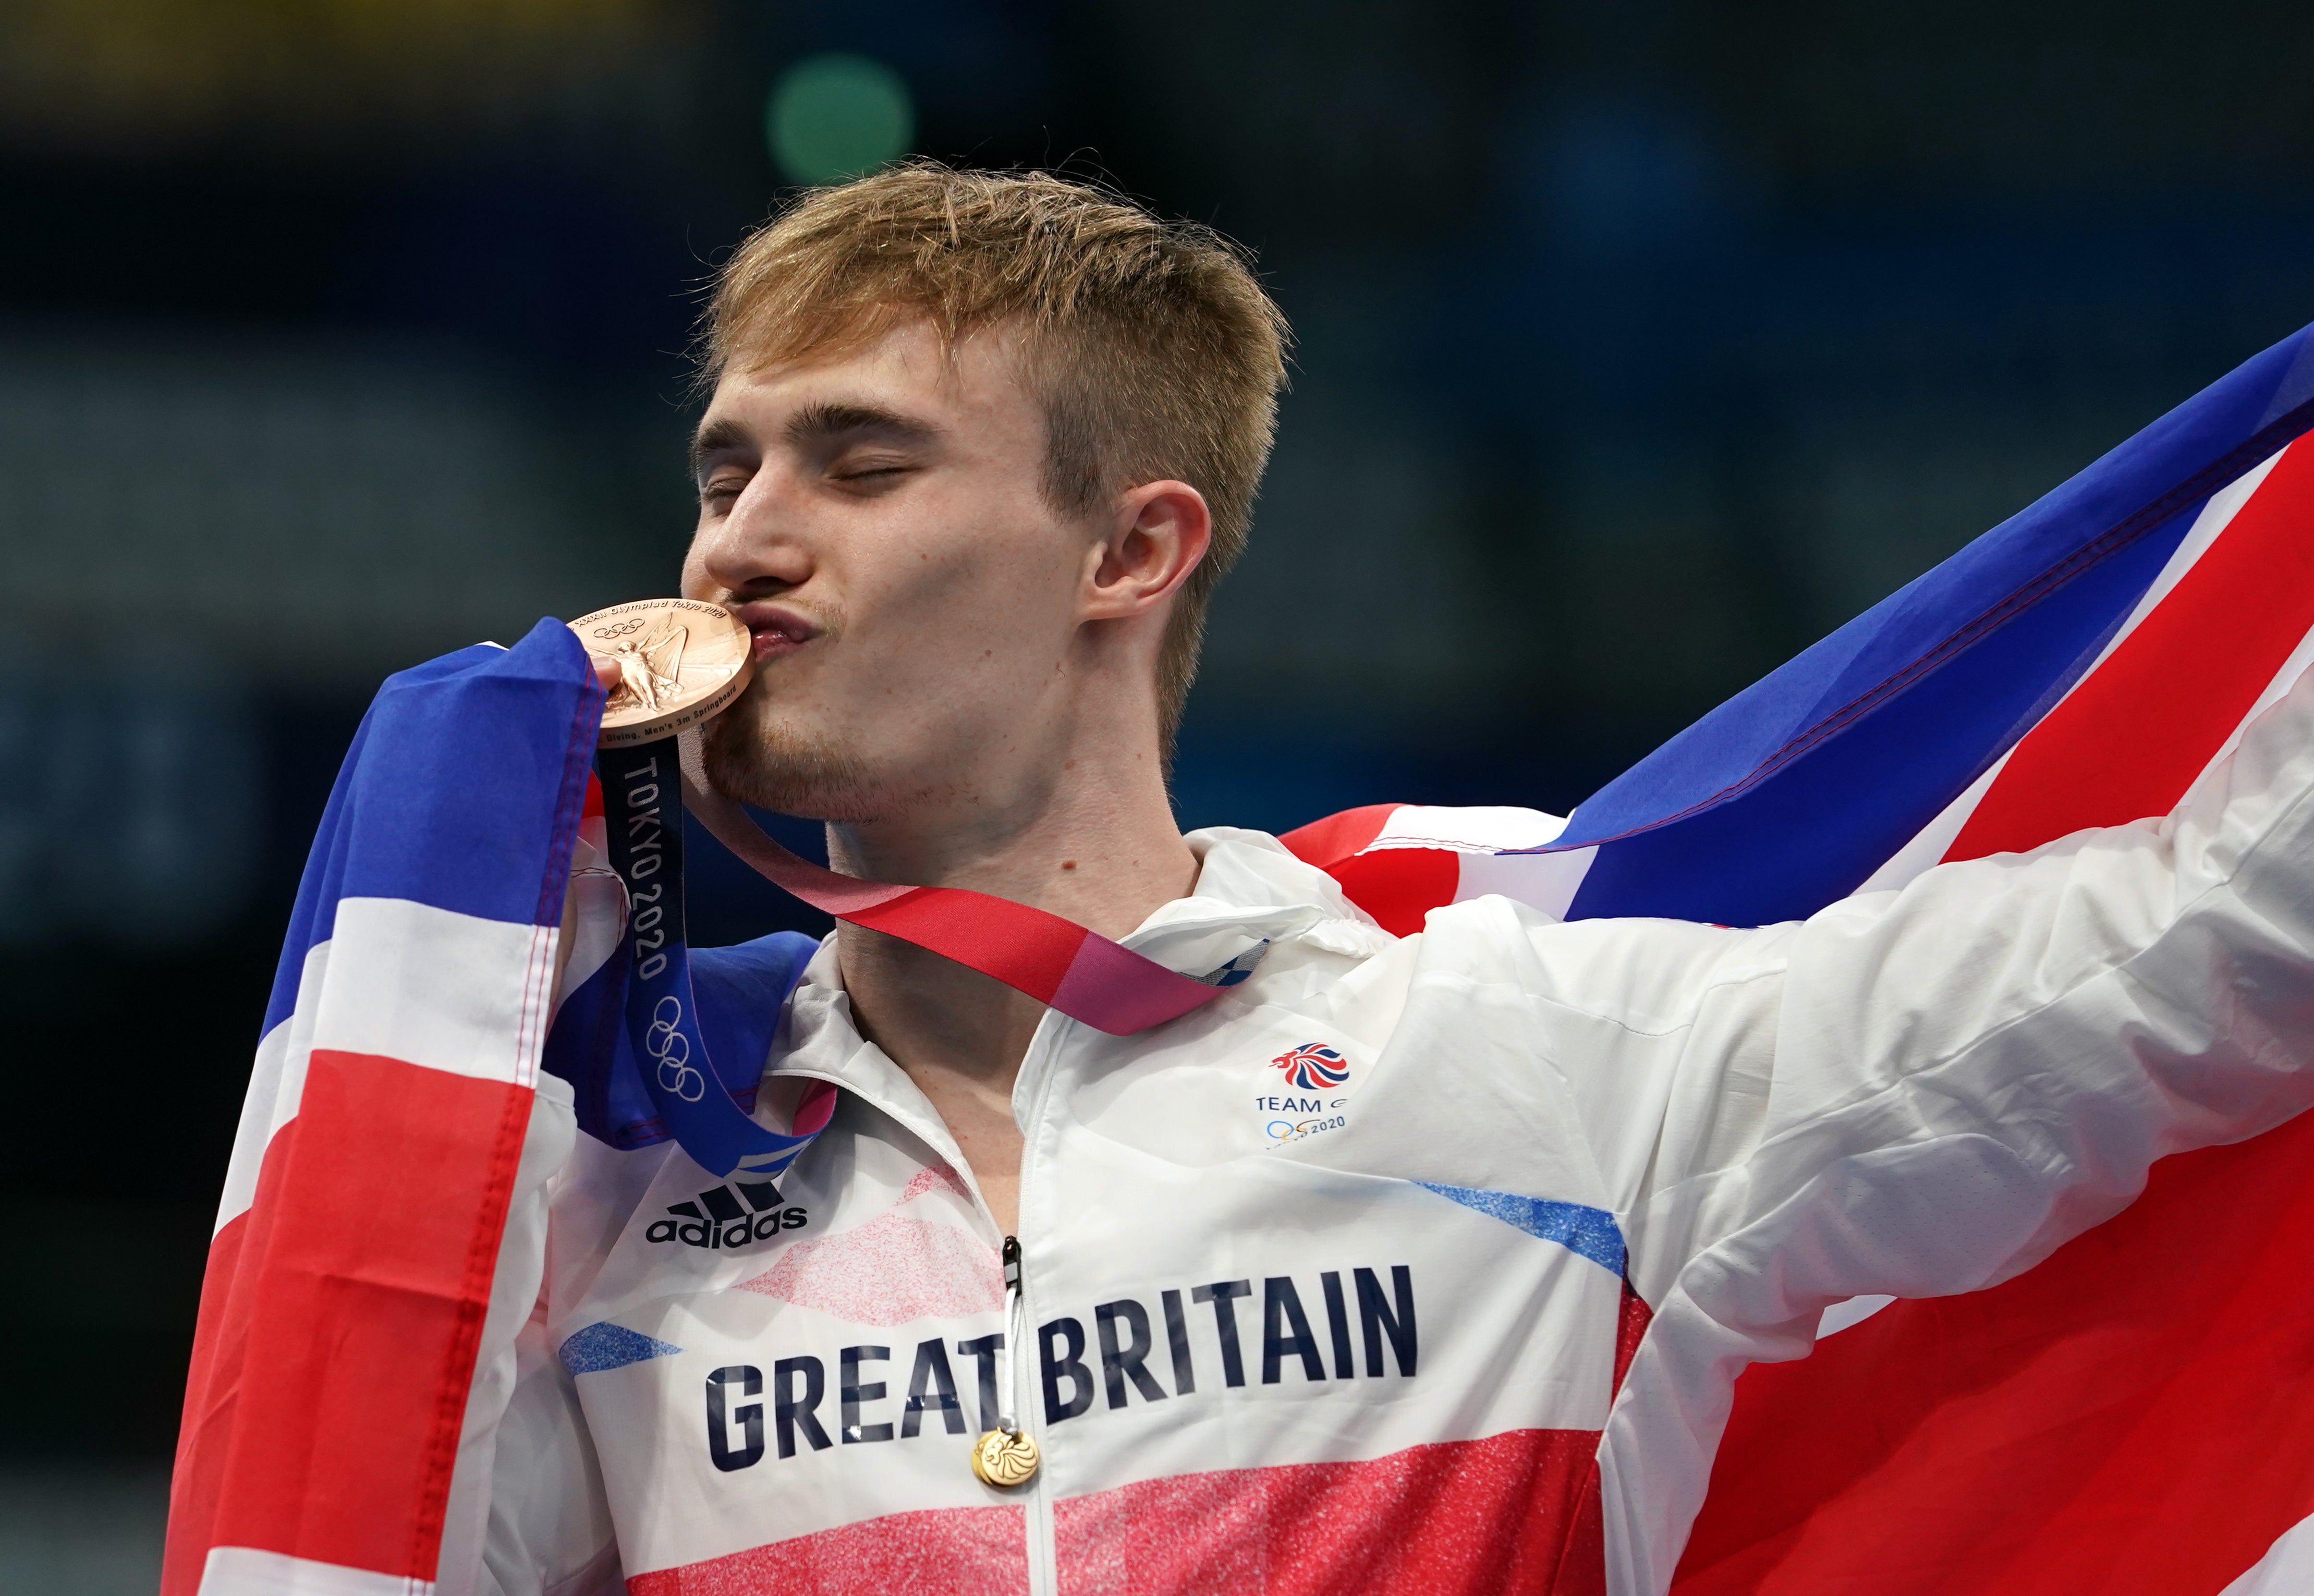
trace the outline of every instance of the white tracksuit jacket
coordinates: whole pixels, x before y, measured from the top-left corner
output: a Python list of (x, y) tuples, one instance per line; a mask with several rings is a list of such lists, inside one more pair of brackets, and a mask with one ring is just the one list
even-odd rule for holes
[[(1859, 1294), (1939, 1295), (1997, 1283), (2127, 1203), (2159, 1155), (2268, 1129), (2314, 1097), (2314, 685), (2301, 682), (2164, 821), (2082, 833), (2033, 853), (1934, 868), (1901, 891), (1859, 895), (1801, 922), (1744, 930), (1649, 920), (1564, 922), (1498, 896), (1435, 911), (1423, 935), (1394, 940), (1265, 834), (1202, 831), (1196, 895), (1159, 909), (1127, 944), (1173, 968), (1203, 973), (1266, 943), (1252, 977), (1202, 1010), (1141, 1036), (1117, 1039), (1047, 1012), (1020, 1070), (1021, 1292), (1007, 1305), (996, 1226), (927, 1099), (853, 1025), (827, 948), (792, 997), (767, 1064), (769, 1119), (810, 1079), (843, 1089), (834, 1122), (768, 1198), (712, 1181), (670, 1143), (623, 1154), (568, 1133), (517, 1195), (517, 1226), (547, 1230), (545, 1284), (498, 1443), (484, 1580), (504, 1592), (1659, 1592), (1667, 1585), (1744, 1362), (1805, 1353), (1825, 1305)], [(967, 1450), (1009, 1405), (1043, 1448), (1042, 1470), (1011, 1493), (977, 1482)]]

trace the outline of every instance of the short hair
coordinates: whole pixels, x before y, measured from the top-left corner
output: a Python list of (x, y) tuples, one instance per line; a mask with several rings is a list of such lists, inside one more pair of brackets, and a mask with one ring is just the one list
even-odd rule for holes
[(842, 185), (808, 190), (744, 241), (719, 274), (705, 320), (701, 375), (710, 384), (733, 366), (759, 366), (866, 344), (905, 320), (930, 316), (949, 348), (972, 331), (1010, 324), (1020, 330), (1024, 375), (1043, 406), (1048, 440), (1041, 489), (1060, 512), (1082, 513), (1142, 482), (1175, 478), (1200, 489), (1212, 513), (1211, 547), (1178, 594), (1161, 651), (1158, 686), (1162, 745), (1169, 757), (1197, 666), (1211, 592), (1245, 548), (1257, 489), (1272, 444), (1290, 331), (1239, 246), (1201, 224), (1165, 220), (1117, 194), (1040, 172), (978, 172), (918, 159)]

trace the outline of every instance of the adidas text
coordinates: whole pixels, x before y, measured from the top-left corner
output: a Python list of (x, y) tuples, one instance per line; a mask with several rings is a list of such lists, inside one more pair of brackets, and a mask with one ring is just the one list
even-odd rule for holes
[(651, 1244), (676, 1241), (701, 1249), (720, 1250), (736, 1249), (769, 1238), (780, 1230), (800, 1229), (807, 1221), (807, 1211), (799, 1206), (783, 1206), (777, 1187), (770, 1182), (737, 1181), (700, 1192), (695, 1199), (668, 1205), (667, 1217), (651, 1222), (644, 1238)]

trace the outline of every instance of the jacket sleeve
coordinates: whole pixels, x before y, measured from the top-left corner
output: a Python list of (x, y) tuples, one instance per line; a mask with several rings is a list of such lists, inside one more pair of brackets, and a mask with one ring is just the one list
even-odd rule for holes
[(625, 1588), (598, 1463), (571, 1379), (553, 1354), (542, 1311), (527, 1323), (517, 1347), (517, 1372), (514, 1391), (500, 1425), (478, 1589), (485, 1596), (615, 1596)]
[(1805, 1323), (1826, 1303), (1863, 1293), (1922, 1297), (1976, 1289), (2015, 1274), (2132, 1200), (2161, 1155), (2257, 1134), (2314, 1101), (2314, 677), (2300, 679), (2163, 819), (2077, 833), (2035, 851), (1938, 866), (1899, 891), (1859, 895), (1800, 922), (1748, 931), (1639, 921), (1528, 926), (1553, 1062), (1565, 1079), (1628, 1233), (1634, 1286), (1652, 1304), (1677, 1289), (1709, 1297), (1730, 1327)]

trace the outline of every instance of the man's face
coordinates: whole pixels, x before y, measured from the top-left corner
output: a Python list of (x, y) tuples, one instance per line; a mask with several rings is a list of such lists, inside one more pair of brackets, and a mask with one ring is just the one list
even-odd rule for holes
[(726, 794), (782, 812), (843, 822), (874, 822), (919, 802), (1006, 802), (1022, 751), (1065, 709), (1070, 648), (1080, 623), (1080, 586), (1100, 535), (1092, 525), (1057, 515), (1040, 492), (1047, 436), (1041, 407), (1019, 381), (1008, 340), (995, 334), (970, 337), (949, 357), (929, 323), (914, 322), (846, 356), (724, 375), (699, 432), (700, 517), (683, 577), (684, 595), (729, 605), (754, 632), (756, 679), (741, 700), (710, 726), (706, 747), (711, 779)]

